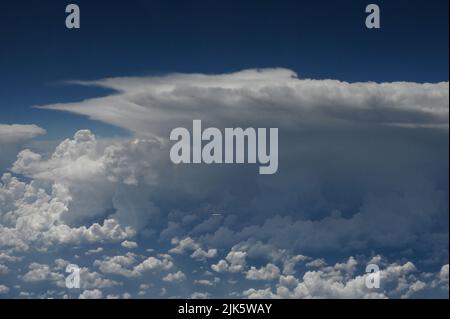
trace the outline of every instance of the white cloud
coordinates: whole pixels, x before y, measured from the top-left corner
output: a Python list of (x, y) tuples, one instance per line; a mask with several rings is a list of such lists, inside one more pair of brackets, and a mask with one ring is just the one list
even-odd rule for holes
[(449, 264), (447, 264), (443, 266), (442, 267), (439, 274), (439, 279), (443, 282), (448, 284), (449, 280)]
[(53, 272), (49, 266), (45, 264), (34, 263), (29, 264), (29, 271), (21, 277), (23, 281), (28, 282), (39, 282), (43, 281), (58, 282), (62, 282), (65, 278), (61, 273)]
[(292, 275), (295, 271), (295, 266), (300, 262), (309, 260), (312, 258), (302, 255), (296, 255), (294, 256), (285, 258), (285, 259), (283, 262), (283, 274), (288, 275)]
[(101, 299), (103, 298), (103, 294), (101, 290), (97, 289), (92, 289), (94, 290), (85, 290), (79, 295), (79, 299)]
[(195, 118), (202, 118), (211, 122), (222, 123), (240, 119), (280, 123), (289, 126), (315, 122), (324, 125), (342, 122), (376, 124), (421, 126), (448, 126), (448, 83), (424, 84), (403, 82), (383, 83), (350, 83), (333, 80), (319, 80), (299, 79), (294, 72), (284, 69), (262, 69), (260, 70), (245, 70), (237, 73), (214, 75), (192, 74), (175, 74), (159, 77), (137, 78), (112, 78), (89, 82), (73, 82), (79, 84), (93, 86), (100, 86), (117, 90), (119, 93), (101, 98), (89, 99), (81, 102), (46, 105), (41, 108), (67, 111), (85, 115), (132, 131), (141, 136), (156, 136), (165, 140), (168, 135), (167, 130), (185, 124)]
[(149, 184), (154, 183), (154, 174), (151, 168), (153, 162), (148, 160), (154, 148), (158, 148), (158, 143), (150, 140), (137, 139), (108, 142), (98, 141), (94, 135), (88, 130), (81, 130), (75, 133), (73, 139), (67, 139), (61, 142), (49, 158), (44, 158), (40, 155), (26, 149), (18, 154), (17, 159), (12, 168), (12, 172), (26, 176), (42, 182), (50, 182), (65, 190), (67, 198), (67, 209), (71, 211), (62, 216), (67, 223), (82, 223), (87, 219), (104, 216), (107, 211), (115, 209), (116, 213), (112, 217), (124, 225), (139, 228), (144, 227), (152, 212), (158, 215), (159, 209), (146, 199), (147, 194), (141, 194), (139, 189), (132, 188), (141, 182)]
[(257, 268), (253, 266), (248, 270), (246, 274), (246, 278), (250, 280), (263, 280), (268, 281), (276, 279), (280, 276), (280, 270), (276, 265), (269, 263), (267, 265), (258, 269)]
[(6, 144), (23, 142), (34, 138), (40, 135), (46, 134), (46, 130), (36, 125), (32, 124), (31, 125), (15, 124), (10, 125), (4, 124), (0, 124), (0, 144)]
[[(448, 126), (448, 83), (426, 84), (400, 82), (392, 83), (349, 83), (331, 80), (300, 80), (290, 70), (274, 69), (270, 70), (254, 70), (222, 75), (170, 75), (161, 77), (107, 79), (93, 83), (120, 89), (118, 94), (77, 103), (53, 105), (49, 107), (87, 115), (130, 130), (136, 135), (129, 139), (98, 139), (88, 130), (78, 131), (74, 136), (61, 142), (52, 153), (39, 152), (31, 147), (20, 152), (12, 168), (12, 174), (4, 174), (0, 185), (0, 261), (13, 273), (17, 267), (6, 263), (20, 261), (19, 253), (35, 250), (53, 252), (75, 246), (81, 262), (92, 258), (91, 254), (102, 253), (94, 263), (99, 273), (86, 270), (86, 296), (99, 293), (94, 290), (121, 286), (120, 282), (106, 278), (104, 274), (119, 275), (125, 281), (133, 281), (147, 272), (162, 278), (173, 278), (178, 272), (173, 260), (192, 258), (203, 262), (201, 272), (211, 268), (218, 276), (233, 277), (223, 281), (249, 297), (326, 298), (413, 297), (434, 288), (442, 291), (448, 284), (448, 266), (427, 276), (418, 272), (413, 263), (387, 263), (378, 256), (372, 259), (384, 269), (382, 275), (389, 287), (377, 292), (365, 290), (355, 257), (340, 263), (327, 264), (322, 257), (331, 250), (345, 256), (381, 252), (386, 248), (404, 258), (404, 249), (425, 249), (439, 267), (448, 260), (448, 169), (448, 131), (441, 129)], [(173, 167), (167, 160), (167, 131), (176, 126), (187, 126), (193, 118), (201, 118), (207, 125), (224, 126), (248, 125), (266, 127), (276, 124), (283, 133), (280, 172), (269, 181), (256, 177), (241, 167), (219, 169), (208, 167)], [(40, 264), (22, 276), (30, 280), (56, 282), (64, 269), (61, 259), (55, 268)], [(155, 256), (150, 257), (134, 254), (106, 257), (121, 246), (130, 249), (138, 245), (144, 251), (146, 243), (151, 243)], [(174, 237), (169, 253), (177, 256), (162, 254), (157, 244)], [(249, 289), (256, 282), (245, 279), (279, 279), (279, 283), (271, 282)], [(229, 252), (225, 258), (208, 262), (222, 251)], [(122, 291), (111, 293), (105, 290), (105, 295), (123, 297)], [(209, 285), (196, 276), (191, 282)], [(301, 274), (305, 266), (315, 267)], [(181, 269), (186, 278), (192, 272)], [(22, 134), (24, 141), (33, 135)], [(220, 212), (219, 216), (211, 216), (211, 212)]]
[(133, 249), (138, 247), (138, 244), (136, 242), (132, 241), (131, 241), (126, 240), (121, 243), (121, 245), (122, 247), (130, 249)]
[(332, 266), (318, 266), (318, 270), (310, 271), (306, 271), (299, 279), (292, 275), (285, 276), (281, 276), (274, 292), (270, 288), (262, 289), (256, 289), (252, 288), (244, 291), (243, 295), (249, 298), (299, 298), (303, 299), (316, 298), (389, 298), (410, 297), (426, 288), (428, 284), (410, 275), (418, 271), (411, 262), (400, 264), (395, 263), (388, 265), (385, 269), (381, 269), (380, 275), (381, 289), (368, 289), (365, 284), (365, 275), (354, 275), (355, 269), (358, 263), (355, 258), (349, 257), (347, 261), (343, 263), (337, 263)]
[(181, 254), (187, 251), (193, 251), (201, 247), (200, 246), (200, 245), (194, 241), (191, 237), (187, 237), (179, 241), (176, 237), (171, 240), (172, 244), (176, 245), (175, 247), (169, 250), (170, 253), (179, 254)]
[(159, 259), (154, 257), (150, 257), (143, 261), (134, 268), (134, 272), (140, 274), (147, 271), (160, 270), (164, 270), (166, 271), (171, 269), (174, 265), (171, 256), (167, 254), (161, 254)]
[(103, 260), (98, 260), (94, 261), (94, 266), (98, 267), (102, 273), (108, 274), (112, 274), (121, 275), (127, 277), (131, 277), (135, 275), (131, 266), (136, 263), (136, 255), (129, 252), (123, 256), (119, 256), (107, 257)]
[(246, 266), (246, 261), (247, 253), (244, 251), (235, 250), (231, 250), (224, 259), (226, 260), (221, 260), (216, 264), (211, 265), (211, 269), (219, 273), (224, 272), (243, 272)]
[(311, 267), (318, 268), (322, 267), (326, 265), (326, 261), (325, 263), (324, 259), (316, 259), (312, 261), (307, 263), (306, 264), (307, 267)]
[(105, 250), (101, 247), (99, 247), (95, 249), (91, 249), (85, 252), (85, 255), (89, 255), (96, 254), (103, 252)]
[(9, 272), (9, 268), (5, 265), (0, 264), (0, 275), (3, 275), (8, 273)]
[(173, 282), (178, 283), (183, 281), (186, 279), (186, 275), (181, 271), (178, 271), (174, 273), (170, 273), (163, 277), (163, 281), (169, 282)]
[(2, 284), (0, 284), (0, 294), (5, 294), (9, 292), (10, 291), (9, 287), (6, 286)]
[(217, 254), (217, 249), (212, 249), (204, 250), (200, 248), (197, 248), (190, 256), (191, 258), (199, 260), (205, 260), (210, 258), (214, 258)]
[(205, 260), (210, 258), (214, 258), (217, 254), (217, 249), (212, 248), (204, 250), (200, 244), (194, 241), (191, 237), (187, 237), (183, 239), (179, 240), (180, 239), (176, 238), (172, 238), (171, 243), (176, 246), (172, 248), (168, 252), (175, 254), (181, 254), (192, 251), (190, 257), (197, 260)]
[(206, 299), (210, 298), (210, 294), (206, 292), (195, 292), (191, 294), (190, 299)]
[(277, 299), (279, 298), (276, 294), (272, 293), (271, 289), (270, 288), (262, 289), (257, 289), (251, 288), (247, 290), (246, 289), (243, 293), (243, 296), (247, 297), (249, 299)]
[(126, 277), (138, 277), (148, 271), (169, 271), (174, 265), (171, 255), (165, 254), (159, 254), (158, 258), (151, 256), (140, 262), (138, 262), (138, 256), (133, 253), (129, 252), (122, 256), (118, 256), (106, 257), (102, 260), (98, 260), (94, 261), (94, 266), (98, 267), (102, 273), (120, 275)]

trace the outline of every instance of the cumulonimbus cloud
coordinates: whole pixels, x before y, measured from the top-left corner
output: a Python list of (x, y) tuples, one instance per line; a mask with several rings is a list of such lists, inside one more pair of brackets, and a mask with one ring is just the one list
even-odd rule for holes
[[(350, 83), (334, 80), (299, 79), (293, 71), (282, 69), (262, 69), (215, 75), (193, 74), (172, 74), (158, 77), (114, 78), (75, 84), (100, 86), (117, 90), (113, 95), (77, 102), (46, 105), (41, 108), (73, 112), (124, 128), (133, 133), (131, 138), (105, 140), (97, 138), (89, 130), (79, 130), (74, 136), (61, 142), (49, 156), (26, 149), (19, 153), (10, 173), (4, 174), (0, 183), (0, 261), (4, 260), (3, 273), (14, 273), (12, 263), (20, 261), (16, 254), (41, 250), (52, 250), (77, 245), (82, 259), (96, 258), (89, 263), (104, 275), (131, 281), (160, 270), (159, 280), (164, 285), (179, 281), (188, 284), (195, 280), (211, 286), (226, 285), (227, 276), (236, 276), (248, 282), (237, 295), (251, 298), (406, 297), (448, 285), (448, 83), (416, 83), (404, 82), (382, 83)], [(263, 177), (247, 166), (175, 166), (170, 162), (166, 143), (172, 128), (191, 125), (193, 119), (200, 119), (207, 125), (222, 127), (278, 127), (280, 131), (280, 168), (275, 176)], [(373, 293), (366, 290), (361, 276), (354, 272), (355, 259), (347, 256), (371, 255), (373, 251), (394, 253), (397, 261), (383, 267), (386, 281), (393, 284), (386, 293)], [(81, 297), (130, 296), (106, 289), (117, 289), (119, 285), (108, 281), (101, 288), (94, 285), (85, 286)], [(180, 258), (204, 265), (207, 274), (193, 274), (190, 269), (179, 269), (177, 263)], [(34, 264), (28, 277), (48, 272), (46, 279), (60, 278), (52, 274), (62, 271)], [(416, 275), (415, 269), (432, 263), (433, 276)], [(336, 263), (325, 258), (329, 252), (348, 258), (346, 262)], [(33, 127), (21, 136), (28, 138), (43, 132)], [(145, 248), (155, 248), (161, 255), (147, 256)], [(134, 251), (117, 255), (117, 249)], [(171, 240), (173, 248), (161, 248)], [(211, 292), (201, 292), (195, 296), (209, 296)], [(261, 290), (260, 282), (272, 284)], [(97, 275), (91, 275), (93, 282), (100, 282)], [(165, 286), (159, 286), (163, 295), (167, 292)]]
[(449, 105), (448, 100), (448, 82), (432, 83), (395, 82), (387, 83), (362, 82), (352, 83), (335, 80), (323, 80), (301, 79), (291, 70), (283, 69), (252, 69), (234, 73), (214, 75), (196, 74), (170, 74), (165, 76), (108, 78), (96, 81), (71, 81), (72, 84), (102, 87), (117, 90), (115, 94), (72, 103), (63, 103), (39, 106), (40, 108), (72, 112), (121, 127), (133, 132), (137, 135), (157, 137), (167, 139), (169, 130), (175, 127), (188, 125), (193, 119), (201, 119), (210, 125), (235, 127), (246, 123), (261, 127), (292, 128), (315, 125), (323, 128), (332, 125), (388, 125), (410, 127), (439, 127), (448, 128)]

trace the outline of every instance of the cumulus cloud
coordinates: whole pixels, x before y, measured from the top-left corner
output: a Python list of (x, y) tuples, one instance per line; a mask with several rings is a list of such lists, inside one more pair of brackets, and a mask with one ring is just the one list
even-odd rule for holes
[(191, 237), (187, 237), (181, 240), (175, 237), (171, 241), (171, 243), (176, 246), (169, 250), (170, 253), (181, 254), (192, 251), (190, 257), (197, 260), (205, 260), (210, 258), (214, 258), (217, 254), (217, 249), (212, 248), (204, 250), (200, 244), (194, 241)]
[(181, 271), (178, 271), (174, 273), (170, 273), (163, 277), (163, 281), (170, 282), (178, 283), (183, 281), (186, 279), (186, 275)]
[(6, 286), (2, 284), (0, 284), (0, 294), (5, 294), (9, 292), (10, 291), (9, 287)]
[(250, 280), (273, 280), (278, 278), (280, 274), (280, 270), (276, 265), (269, 263), (267, 265), (258, 269), (257, 268), (252, 266), (247, 272), (246, 274), (246, 278)]
[(121, 243), (121, 245), (122, 247), (130, 249), (133, 249), (138, 247), (138, 244), (136, 242), (132, 241), (131, 241), (126, 240)]
[(165, 254), (161, 254), (157, 257), (151, 256), (139, 262), (138, 257), (136, 254), (129, 252), (127, 254), (109, 257), (109, 255), (102, 260), (95, 260), (94, 265), (99, 268), (102, 273), (120, 275), (126, 277), (138, 277), (148, 271), (169, 271), (174, 265), (171, 255)]
[(94, 290), (85, 290), (79, 295), (79, 299), (101, 299), (103, 298), (103, 294), (101, 290), (97, 289), (92, 289)]
[(64, 280), (64, 276), (62, 274), (55, 272), (52, 271), (48, 265), (36, 263), (31, 263), (29, 266), (29, 270), (23, 277), (22, 275), (22, 280), (26, 282), (30, 282), (51, 281), (58, 282), (58, 281), (62, 282)]
[(447, 264), (443, 266), (442, 267), (439, 274), (439, 279), (443, 282), (448, 284), (449, 280), (449, 264)]
[(105, 219), (102, 224), (94, 223), (89, 226), (71, 227), (63, 222), (62, 215), (68, 211), (68, 205), (70, 198), (65, 188), (59, 184), (52, 185), (50, 194), (33, 182), (28, 183), (20, 181), (7, 172), (1, 177), (0, 190), (0, 247), (7, 247), (19, 250), (28, 250), (30, 247), (43, 250), (54, 244), (75, 244), (85, 242), (119, 241), (133, 235), (132, 228), (122, 228), (115, 219)]
[(0, 146), (1, 150), (0, 157), (0, 172), (2, 172), (10, 166), (16, 157), (17, 153), (20, 149), (34, 138), (38, 136), (46, 134), (46, 130), (33, 124), (26, 125), (20, 124), (14, 124), (10, 125), (6, 124), (0, 124)]
[(279, 277), (279, 281), (274, 290), (269, 288), (261, 289), (251, 288), (243, 291), (243, 296), (250, 298), (299, 298), (303, 299), (318, 298), (400, 298), (410, 297), (426, 288), (427, 284), (413, 275), (418, 270), (410, 261), (403, 264), (392, 263), (380, 271), (380, 280), (382, 287), (379, 289), (370, 289), (366, 287), (365, 280), (365, 275), (355, 275), (354, 273), (357, 262), (355, 258), (350, 257), (345, 263), (337, 263), (332, 266), (319, 266), (318, 270), (308, 270), (299, 278), (291, 275)]
[(241, 272), (245, 270), (246, 264), (246, 260), (247, 254), (245, 251), (235, 250), (231, 250), (224, 259), (222, 259), (216, 264), (211, 265), (211, 269), (219, 273), (224, 272)]

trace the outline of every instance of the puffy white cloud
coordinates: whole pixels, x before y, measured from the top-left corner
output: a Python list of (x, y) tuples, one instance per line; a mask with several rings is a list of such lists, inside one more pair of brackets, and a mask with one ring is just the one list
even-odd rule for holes
[(232, 250), (226, 255), (225, 260), (221, 260), (216, 264), (211, 265), (211, 269), (217, 272), (243, 272), (246, 266), (246, 262), (247, 252), (238, 250)]
[(217, 254), (217, 249), (211, 248), (213, 249), (204, 250), (200, 248), (198, 248), (189, 256), (192, 257), (194, 259), (201, 260), (205, 260), (210, 258), (214, 258)]
[(181, 271), (178, 271), (174, 273), (170, 273), (163, 277), (163, 281), (170, 282), (178, 283), (183, 281), (186, 279), (186, 275)]
[(135, 275), (131, 266), (136, 263), (136, 255), (130, 252), (122, 256), (105, 257), (105, 260), (96, 260), (93, 265), (98, 267), (102, 273), (108, 274), (112, 274), (121, 275), (126, 277), (130, 277)]
[(191, 237), (187, 237), (179, 241), (176, 237), (171, 240), (172, 244), (176, 245), (175, 247), (169, 250), (170, 253), (179, 254), (183, 253), (187, 251), (193, 251), (201, 247), (200, 246), (200, 245), (194, 241)]
[(439, 279), (443, 282), (448, 284), (449, 280), (449, 264), (447, 264), (443, 266), (442, 267), (439, 274)]
[(121, 243), (121, 245), (122, 247), (130, 249), (133, 249), (138, 247), (138, 244), (136, 242), (132, 241), (131, 241), (126, 240)]
[(195, 292), (191, 294), (190, 299), (206, 299), (210, 298), (211, 295), (209, 293), (205, 292)]
[(283, 264), (283, 274), (286, 275), (292, 275), (295, 271), (295, 267), (297, 264), (297, 263), (311, 259), (310, 257), (302, 255), (297, 255), (293, 256), (289, 256), (284, 259)]
[(271, 288), (261, 289), (248, 289), (243, 292), (243, 296), (250, 298), (362, 298), (407, 298), (427, 288), (427, 283), (412, 275), (418, 271), (412, 262), (407, 262), (403, 264), (394, 263), (389, 265), (380, 271), (380, 280), (382, 287), (379, 289), (370, 289), (366, 287), (365, 280), (365, 275), (354, 275), (357, 264), (356, 258), (349, 257), (347, 261), (343, 263), (337, 263), (332, 266), (318, 266), (319, 270), (307, 271), (299, 278), (292, 275), (284, 276), (279, 276), (279, 281), (274, 292)]
[(246, 278), (250, 280), (272, 280), (277, 279), (280, 275), (280, 270), (276, 265), (269, 263), (267, 265), (262, 267), (258, 269), (257, 268), (253, 266), (248, 270), (246, 274)]
[(316, 259), (312, 261), (307, 263), (306, 264), (307, 267), (313, 267), (318, 268), (322, 267), (326, 265), (326, 261), (325, 263), (324, 259)]
[(44, 264), (34, 263), (29, 264), (29, 271), (22, 276), (21, 279), (26, 282), (39, 282), (43, 281), (58, 282), (63, 282), (64, 278), (66, 278), (62, 274), (52, 271), (48, 265)]
[(151, 256), (140, 262), (138, 262), (138, 256), (133, 253), (129, 252), (122, 256), (118, 256), (106, 257), (102, 260), (95, 260), (93, 265), (98, 267), (102, 273), (120, 275), (126, 277), (138, 277), (148, 271), (169, 271), (174, 265), (171, 255), (165, 254), (158, 254), (159, 258)]
[(79, 295), (79, 299), (101, 299), (103, 298), (103, 294), (101, 290), (97, 289), (92, 289), (94, 290), (85, 290)]
[(5, 294), (9, 292), (10, 290), (10, 288), (2, 284), (0, 284), (0, 294)]
[[(118, 140), (107, 143), (99, 142), (89, 130), (81, 130), (75, 133), (73, 139), (66, 139), (58, 145), (53, 153), (48, 159), (27, 149), (18, 154), (17, 159), (12, 168), (12, 172), (24, 175), (38, 181), (50, 182), (66, 190), (68, 211), (62, 216), (66, 222), (74, 224), (81, 223), (92, 217), (104, 216), (107, 211), (114, 209), (115, 213), (113, 218), (124, 224), (137, 228), (145, 226), (145, 222), (151, 215), (152, 210), (158, 215), (159, 209), (146, 199), (147, 194), (143, 194), (134, 188), (139, 182), (154, 184), (154, 171), (150, 169), (152, 162), (147, 158), (152, 155), (152, 149), (157, 149), (159, 144), (155, 141), (138, 139), (128, 140)], [(130, 201), (135, 205), (130, 207)]]
[(213, 286), (216, 284), (212, 281), (207, 279), (201, 279), (199, 280), (194, 280), (194, 284), (196, 284), (206, 286)]
[(201, 260), (205, 260), (210, 258), (214, 258), (217, 254), (217, 249), (212, 248), (204, 250), (200, 244), (194, 241), (191, 237), (187, 237), (183, 239), (179, 240), (180, 239), (176, 238), (172, 238), (171, 243), (176, 246), (169, 250), (170, 253), (181, 254), (192, 251), (190, 257), (194, 259)]
[(66, 188), (59, 184), (53, 184), (50, 195), (35, 182), (25, 183), (7, 173), (2, 176), (0, 186), (0, 247), (11, 247), (21, 250), (28, 250), (30, 245), (41, 250), (53, 244), (74, 244), (85, 242), (119, 241), (132, 236), (134, 232), (130, 227), (121, 227), (115, 219), (105, 219), (102, 225), (95, 223), (89, 226), (71, 227), (63, 222), (63, 216), (68, 210), (68, 204), (71, 199)]
[(272, 292), (270, 288), (262, 289), (257, 289), (251, 288), (247, 290), (245, 290), (242, 295), (250, 299), (278, 299), (279, 297), (275, 294)]
[(84, 267), (80, 269), (80, 287), (83, 289), (100, 289), (113, 287), (122, 285), (121, 284), (121, 283), (111, 279), (106, 278), (97, 272), (93, 272), (89, 271), (89, 269), (85, 267)]
[(33, 124), (29, 125), (15, 124), (10, 125), (6, 124), (0, 124), (0, 174), (13, 163), (18, 151), (25, 145), (30, 144), (31, 140), (37, 136), (42, 135), (46, 133), (45, 129), (39, 127)]
[(5, 265), (0, 264), (0, 275), (7, 274), (9, 272), (9, 268)]
[(134, 268), (134, 272), (140, 274), (147, 271), (160, 270), (169, 270), (174, 266), (171, 255), (166, 254), (161, 254), (159, 259), (154, 257), (150, 257), (146, 259), (139, 264)]
[(15, 124), (10, 125), (6, 124), (0, 124), (0, 144), (6, 144), (22, 142), (28, 140), (32, 139), (40, 135), (46, 134), (46, 130), (36, 125), (32, 124), (31, 125)]
[(95, 249), (91, 249), (85, 252), (85, 255), (90, 255), (100, 253), (104, 251), (105, 250), (101, 247), (99, 247)]

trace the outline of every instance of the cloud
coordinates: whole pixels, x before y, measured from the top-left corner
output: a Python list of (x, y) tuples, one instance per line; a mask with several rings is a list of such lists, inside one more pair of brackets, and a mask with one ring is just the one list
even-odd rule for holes
[(183, 281), (186, 279), (186, 275), (181, 271), (178, 271), (174, 273), (170, 273), (163, 277), (163, 281), (170, 282), (178, 283)]
[(210, 258), (214, 258), (217, 254), (217, 249), (212, 249), (204, 250), (200, 248), (197, 248), (190, 256), (191, 258), (199, 260), (205, 260)]
[(241, 119), (292, 126), (315, 124), (319, 123), (323, 126), (342, 123), (396, 125), (448, 127), (448, 83), (424, 84), (403, 82), (383, 83), (350, 83), (334, 80), (321, 80), (299, 79), (295, 73), (286, 69), (258, 69), (218, 75), (190, 74), (173, 74), (157, 77), (138, 78), (134, 77), (112, 78), (95, 81), (74, 81), (73, 84), (102, 87), (117, 90), (117, 94), (99, 98), (89, 99), (82, 102), (46, 105), (40, 107), (46, 109), (67, 111), (88, 116), (129, 130), (140, 136), (154, 136), (164, 139), (168, 137), (167, 130), (190, 122), (194, 119), (201, 119), (217, 123), (229, 123)]
[(427, 284), (411, 275), (418, 271), (410, 261), (403, 264), (391, 264), (380, 272), (380, 281), (382, 284), (382, 289), (376, 289), (372, 290), (366, 287), (364, 275), (353, 276), (357, 263), (355, 258), (349, 257), (346, 263), (337, 263), (333, 266), (319, 266), (318, 270), (310, 271), (306, 271), (301, 278), (297, 278), (291, 275), (287, 276), (281, 276), (275, 290), (267, 289), (260, 290), (252, 288), (244, 291), (243, 295), (249, 298), (299, 298), (303, 299), (318, 298), (369, 298), (408, 297), (426, 288)]
[[(43, 107), (82, 114), (129, 130), (133, 137), (100, 139), (88, 130), (81, 130), (58, 144), (52, 152), (41, 152), (26, 145), (0, 183), (0, 262), (9, 270), (5, 275), (12, 282), (22, 279), (23, 289), (11, 289), (5, 294), (41, 297), (64, 297), (58, 286), (68, 258), (81, 265), (94, 265), (95, 271), (81, 266), (85, 282), (81, 296), (116, 298), (143, 296), (307, 298), (408, 298), (448, 295), (448, 83), (350, 83), (334, 80), (299, 79), (291, 70), (266, 69), (216, 75), (178, 74), (145, 78), (115, 78), (78, 84), (98, 85), (118, 90), (116, 94), (78, 102), (52, 105)], [(208, 126), (227, 127), (278, 127), (280, 134), (280, 156), (278, 173), (272, 176), (258, 176), (256, 167), (245, 165), (173, 165), (168, 158), (170, 144), (167, 139), (172, 128), (191, 125), (194, 118)], [(383, 286), (380, 291), (367, 290), (364, 285), (364, 266), (370, 261), (381, 265)], [(207, 293), (187, 289), (191, 286), (209, 289)], [(47, 260), (36, 258), (36, 252), (46, 252)], [(182, 285), (168, 285), (167, 281), (179, 281), (184, 276)], [(139, 289), (142, 281), (151, 285), (152, 289)], [(32, 290), (35, 281), (47, 289)], [(68, 298), (79, 297), (78, 292), (66, 294)]]
[(224, 259), (220, 260), (217, 264), (213, 264), (210, 268), (219, 273), (223, 272), (243, 272), (246, 266), (246, 261), (247, 253), (244, 251), (235, 250), (231, 250)]
[(5, 294), (9, 292), (10, 291), (9, 287), (6, 286), (2, 284), (0, 284), (0, 294)]
[(258, 269), (257, 268), (252, 266), (247, 272), (246, 274), (246, 278), (250, 280), (264, 280), (264, 281), (277, 279), (278, 278), (280, 274), (280, 270), (276, 265), (269, 263), (267, 265)]
[(22, 280), (26, 282), (32, 282), (49, 281), (56, 282), (61, 281), (61, 283), (64, 279), (64, 276), (62, 274), (58, 273), (52, 271), (48, 265), (36, 263), (31, 263), (29, 266), (29, 270), (23, 277), (22, 275)]
[(171, 255), (166, 254), (162, 254), (161, 256), (160, 254), (160, 259), (153, 257), (149, 257), (134, 268), (134, 272), (140, 274), (147, 271), (152, 270), (169, 270), (174, 266)]
[(171, 241), (172, 245), (177, 245), (168, 251), (171, 253), (176, 254), (181, 254), (192, 251), (190, 257), (197, 260), (205, 260), (210, 258), (214, 258), (217, 254), (217, 249), (210, 249), (204, 250), (199, 243), (195, 242), (191, 237), (187, 237), (181, 240), (175, 237)]
[[(86, 115), (131, 130), (137, 138), (104, 146), (89, 131), (82, 131), (60, 144), (51, 159), (39, 159), (36, 154), (28, 152), (20, 154), (13, 171), (41, 180), (51, 180), (65, 186), (71, 195), (70, 214), (63, 213), (65, 222), (76, 225), (114, 210), (114, 220), (137, 231), (160, 232), (158, 226), (168, 223), (161, 235), (171, 237), (199, 236), (199, 244), (209, 243), (225, 248), (252, 238), (279, 248), (292, 248), (305, 253), (334, 250), (341, 247), (348, 252), (373, 248), (399, 249), (417, 241), (417, 237), (434, 245), (433, 252), (437, 254), (444, 243), (448, 228), (435, 225), (445, 225), (448, 187), (447, 166), (448, 130), (441, 128), (448, 126), (448, 83), (350, 83), (334, 80), (299, 79), (292, 71), (281, 69), (264, 69), (217, 75), (179, 74), (145, 78), (113, 78), (90, 82), (76, 82), (85, 85), (98, 85), (118, 90), (117, 94), (75, 103), (51, 105), (43, 108), (64, 110)], [(171, 128), (188, 125), (195, 118), (202, 119), (206, 125), (280, 127), (280, 171), (268, 181), (259, 177), (248, 167), (176, 167), (167, 160), (167, 139)], [(219, 216), (201, 220), (194, 227), (186, 217), (181, 223), (170, 218), (175, 210), (198, 219), (200, 214), (184, 211), (186, 206), (200, 212), (209, 209), (224, 212)], [(178, 201), (168, 199), (170, 194), (177, 194)], [(435, 230), (435, 241), (426, 235)], [(157, 225), (152, 231), (144, 228), (149, 225)], [(400, 230), (394, 224), (404, 225)]]
[(138, 244), (135, 242), (126, 240), (121, 243), (121, 245), (122, 247), (130, 249), (133, 249), (138, 247)]
[(92, 289), (94, 290), (86, 290), (82, 292), (79, 296), (79, 299), (101, 299), (103, 298), (103, 294), (101, 290), (97, 289)]
[(38, 136), (46, 134), (46, 130), (33, 124), (28, 125), (16, 124), (9, 125), (7, 124), (0, 124), (0, 146), (1, 150), (0, 157), (0, 172), (2, 172), (10, 166), (14, 160), (18, 152), (23, 146), (28, 144), (32, 139)]
[(181, 254), (187, 251), (193, 251), (199, 248), (201, 246), (192, 239), (193, 238), (187, 237), (179, 241), (177, 238), (173, 238), (171, 242), (176, 245), (175, 247), (169, 250), (170, 253), (179, 254)]
[(0, 275), (7, 274), (9, 272), (9, 268), (7, 266), (0, 264)]
[(151, 256), (140, 262), (138, 262), (138, 257), (135, 253), (128, 252), (128, 254), (109, 257), (109, 255), (102, 260), (94, 260), (94, 266), (98, 267), (102, 273), (119, 275), (130, 278), (133, 277), (138, 277), (149, 271), (167, 271), (173, 268), (174, 264), (170, 255), (166, 254), (161, 254), (157, 257)]
[(449, 279), (449, 264), (447, 264), (443, 266), (442, 267), (439, 274), (439, 279), (442, 281), (440, 282), (447, 283), (448, 285)]
[(0, 124), (0, 144), (9, 144), (27, 141), (32, 139), (40, 135), (46, 134), (46, 130), (38, 126), (33, 124), (29, 125), (15, 124), (10, 125), (4, 124)]
[(112, 274), (121, 275), (127, 277), (135, 276), (136, 275), (130, 267), (136, 262), (136, 255), (132, 253), (127, 253), (126, 255), (120, 256), (107, 257), (103, 260), (97, 260), (94, 262), (94, 266), (98, 267), (102, 273), (107, 274)]

